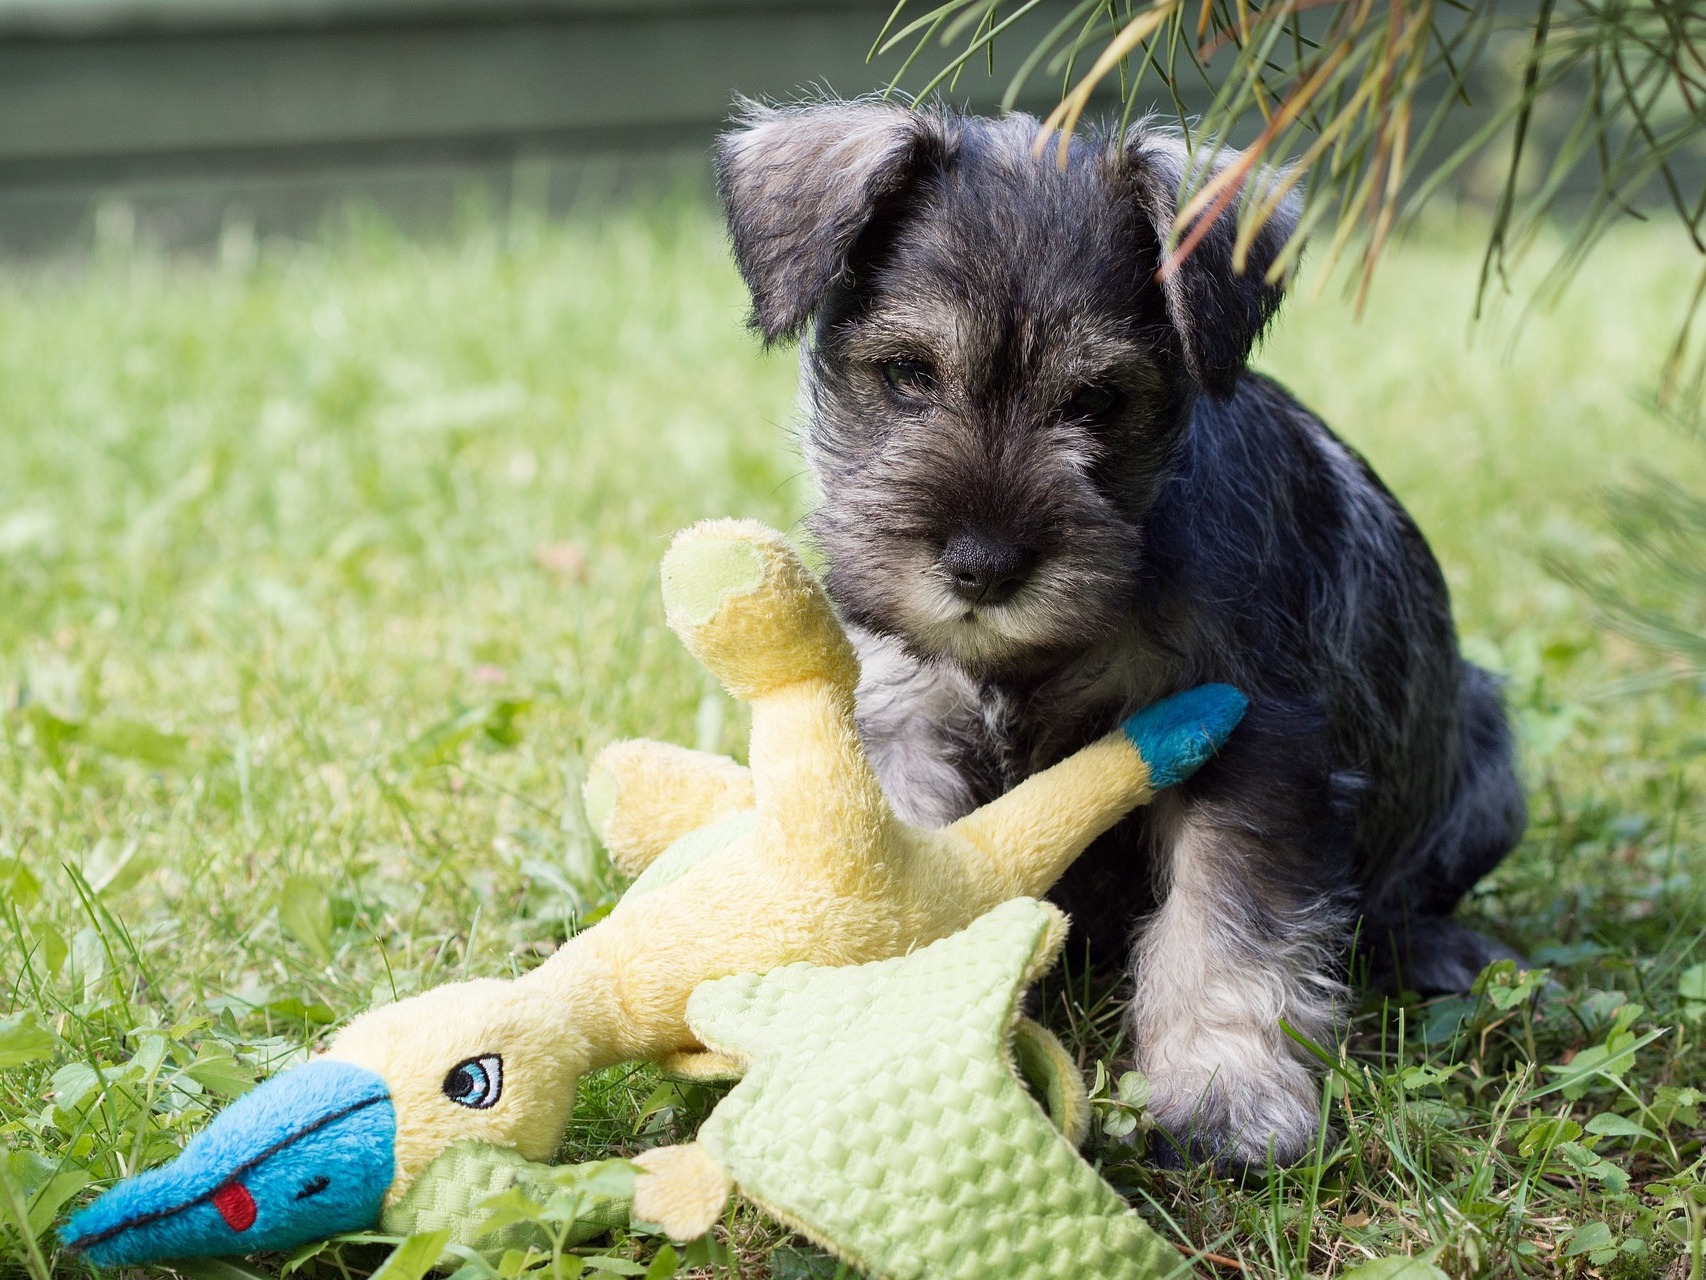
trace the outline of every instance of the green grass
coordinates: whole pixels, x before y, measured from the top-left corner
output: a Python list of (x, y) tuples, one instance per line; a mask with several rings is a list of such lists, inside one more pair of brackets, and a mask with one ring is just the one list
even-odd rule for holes
[[(334, 1022), (374, 1002), (455, 977), (516, 973), (616, 890), (576, 806), (583, 761), (607, 740), (639, 734), (739, 752), (743, 721), (661, 625), (655, 565), (671, 531), (703, 515), (748, 514), (788, 527), (808, 500), (789, 442), (793, 357), (762, 354), (740, 325), (745, 303), (710, 214), (688, 204), (567, 226), (483, 220), (430, 247), (364, 224), (223, 265), (111, 250), (86, 265), (0, 271), (0, 1136), (0, 1274), (73, 1274), (49, 1227), (63, 1205), (171, 1154), (224, 1098), (303, 1053)], [(1379, 1254), (1423, 1254), (1447, 1274), (1701, 1277), (1701, 1172), (1706, 1051), (1706, 845), (1701, 768), (1706, 683), (1610, 634), (1581, 596), (1539, 567), (1542, 554), (1592, 558), (1608, 550), (1598, 488), (1643, 458), (1683, 480), (1706, 480), (1706, 453), (1662, 425), (1640, 402), (1686, 290), (1665, 240), (1639, 231), (1610, 243), (1564, 306), (1525, 325), (1467, 328), (1475, 238), (1443, 228), (1437, 241), (1398, 248), (1360, 325), (1335, 293), (1294, 306), (1261, 359), (1367, 452), (1435, 541), (1473, 653), (1509, 673), (1535, 805), (1529, 839), (1466, 910), (1551, 967), (1551, 987), (1501, 977), (1478, 999), (1363, 1011), (1325, 1089), (1333, 1129), (1317, 1161), (1262, 1182), (1154, 1172), (1141, 1159), (1141, 1089), (1119, 1086), (1118, 994), (1079, 978), (1050, 982), (1048, 1014), (1103, 1080), (1095, 1154), (1113, 1180), (1180, 1244), (1236, 1260), (1250, 1276), (1336, 1275)], [(625, 1151), (682, 1136), (709, 1103), (641, 1071), (605, 1073), (586, 1085), (568, 1156)], [(817, 1274), (815, 1261), (754, 1215), (740, 1212), (698, 1267), (750, 1277)], [(346, 1243), (298, 1262), (310, 1276), (363, 1273), (385, 1256), (382, 1244)], [(648, 1259), (656, 1242), (636, 1235), (606, 1248)]]

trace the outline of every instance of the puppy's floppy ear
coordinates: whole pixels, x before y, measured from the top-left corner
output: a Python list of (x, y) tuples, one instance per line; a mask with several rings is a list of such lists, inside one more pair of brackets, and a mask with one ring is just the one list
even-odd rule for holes
[(1212, 158), (1206, 148), (1193, 153), (1177, 135), (1153, 131), (1140, 125), (1125, 137), (1121, 159), (1139, 202), (1158, 233), (1163, 250), (1161, 285), (1169, 317), (1180, 338), (1188, 371), (1201, 387), (1217, 399), (1230, 396), (1253, 347), (1280, 304), (1284, 286), (1266, 282), (1266, 274), (1297, 228), (1301, 201), (1293, 188), (1257, 233), (1247, 253), (1244, 272), (1234, 271), (1233, 257), (1240, 201), (1261, 198), (1281, 176), (1268, 168), (1242, 180), (1241, 189), (1182, 261), (1167, 262), (1166, 251), (1194, 233), (1206, 211), (1175, 240), (1173, 233), (1178, 194), (1188, 175), (1193, 190), (1242, 156), (1240, 152), (1225, 148)]
[(716, 159), (717, 183), (732, 239), (736, 261), (753, 297), (752, 323), (768, 342), (797, 335), (835, 280), (846, 268), (855, 243), (883, 207), (901, 195), (925, 165), (944, 151), (943, 131), (937, 119), (896, 104), (856, 100), (777, 109), (746, 103), (737, 118), (739, 126), (719, 137)]

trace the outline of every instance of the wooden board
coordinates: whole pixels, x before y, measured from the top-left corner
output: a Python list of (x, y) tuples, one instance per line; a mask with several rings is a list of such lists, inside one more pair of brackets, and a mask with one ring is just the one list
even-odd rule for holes
[[(866, 55), (891, 10), (892, 0), (0, 0), (0, 250), (86, 236), (101, 200), (179, 211), (168, 240), (201, 239), (217, 231), (226, 208), (242, 206), (264, 223), (298, 225), (353, 191), (406, 214), (414, 203), (447, 205), (451, 189), (466, 178), (499, 182), (518, 161), (551, 167), (553, 192), (583, 158), (618, 159), (629, 172), (680, 171), (683, 155), (698, 168), (737, 94), (780, 100), (826, 90), (845, 95), (880, 89), (901, 65), (899, 53), (868, 63)], [(954, 91), (958, 101), (992, 107), (1006, 81), (979, 68)], [(1015, 28), (1004, 48), (1022, 50), (1036, 27)]]

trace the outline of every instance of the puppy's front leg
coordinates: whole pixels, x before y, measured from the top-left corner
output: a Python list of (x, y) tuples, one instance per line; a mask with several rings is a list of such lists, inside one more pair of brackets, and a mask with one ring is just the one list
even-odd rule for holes
[(1313, 1059), (1282, 1027), (1282, 1022), (1316, 1043), (1332, 1044), (1349, 914), (1345, 891), (1343, 817), (1334, 803), (1333, 780), (1325, 769), (1309, 771), (1307, 742), (1283, 765), (1271, 751), (1285, 744), (1269, 718), (1210, 766), (1201, 791), (1178, 798), (1155, 816), (1161, 901), (1133, 948), (1135, 994), (1132, 1006), (1137, 1064), (1151, 1082), (1151, 1109), (1174, 1143), (1160, 1158), (1211, 1159), (1228, 1166), (1292, 1163), (1305, 1154), (1317, 1133), (1320, 1091)]

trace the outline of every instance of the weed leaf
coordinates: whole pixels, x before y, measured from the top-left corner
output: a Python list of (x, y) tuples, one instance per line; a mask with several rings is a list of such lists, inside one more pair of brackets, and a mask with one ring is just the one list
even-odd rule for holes
[(543, 1206), (519, 1189), (511, 1188), (485, 1199), (478, 1206), (488, 1214), (479, 1224), (476, 1230), (476, 1236), (484, 1236), (521, 1222), (539, 1223), (544, 1220), (546, 1212)]
[(20, 1200), (26, 1207), (26, 1222), (31, 1238), (38, 1238), (46, 1232), (63, 1205), (91, 1181), (90, 1175), (79, 1167), (60, 1163), (40, 1154), (26, 1150), (12, 1152), (5, 1158), (5, 1172)]
[(774, 1250), (770, 1260), (772, 1280), (832, 1280), (845, 1273), (834, 1257), (819, 1251), (793, 1247), (784, 1247)]
[(31, 1216), (27, 1206), (28, 1194), (21, 1180), (14, 1172), (14, 1160), (0, 1161), (0, 1223), (10, 1223), (23, 1239), (27, 1270), (34, 1280), (51, 1280), (37, 1241), (37, 1234), (29, 1228)]
[(39, 902), (41, 894), (41, 882), (21, 860), (13, 858), (0, 859), (0, 898), (7, 899), (20, 909), (27, 911)]
[(104, 719), (87, 724), (81, 736), (90, 745), (106, 754), (162, 769), (175, 769), (184, 763), (188, 754), (188, 739), (182, 735), (163, 732), (142, 722), (120, 719)]
[(47, 926), (39, 926), (33, 930), (33, 938), (36, 944), (36, 955), (46, 975), (51, 977), (58, 974), (69, 952), (69, 947), (63, 935), (57, 930)]
[(1434, 1065), (1419, 1065), (1404, 1068), (1398, 1075), (1399, 1085), (1408, 1092), (1438, 1086), (1448, 1080), (1461, 1069), (1457, 1064), (1443, 1067)]
[(1605, 1043), (1582, 1050), (1566, 1065), (1549, 1064), (1543, 1069), (1561, 1078), (1532, 1092), (1525, 1099), (1531, 1101), (1560, 1090), (1570, 1100), (1580, 1099), (1595, 1081), (1616, 1082), (1634, 1065), (1635, 1054), (1638, 1050), (1667, 1034), (1670, 1028), (1658, 1028), (1634, 1039), (1628, 1032), (1614, 1032)]
[(267, 1273), (232, 1259), (204, 1257), (175, 1260), (171, 1268), (194, 1280), (271, 1280)]
[(522, 741), (521, 718), (533, 705), (528, 699), (506, 699), (475, 706), (449, 716), (430, 727), (395, 753), (394, 760), (397, 767), (405, 772), (442, 766), (453, 762), (464, 744), (481, 737), (493, 748), (512, 749)]
[(586, 1258), (586, 1266), (588, 1270), (627, 1276), (646, 1276), (648, 1268), (629, 1259), (612, 1255), (593, 1255)]
[(1342, 1280), (1449, 1280), (1451, 1279), (1425, 1256), (1398, 1256), (1379, 1258), (1366, 1262), (1343, 1273)]
[(242, 1095), (254, 1087), (255, 1081), (252, 1074), (239, 1065), (229, 1051), (221, 1047), (204, 1047), (196, 1059), (185, 1071), (188, 1076), (210, 1092), (222, 1097), (233, 1098)]
[(279, 1017), (316, 1026), (328, 1026), (337, 1020), (337, 1015), (323, 1002), (308, 1002), (293, 996), (267, 1002), (264, 1006), (266, 1011)]
[(23, 715), (25, 723), (30, 727), (35, 745), (56, 773), (65, 774), (66, 747), (80, 739), (83, 728), (81, 724), (59, 718), (37, 703), (24, 709)]
[(1657, 1135), (1639, 1123), (1627, 1117), (1611, 1113), (1604, 1113), (1589, 1120), (1585, 1127), (1586, 1133), (1604, 1136), (1617, 1137), (1635, 1137), (1657, 1140)]
[(1527, 1001), (1543, 989), (1550, 978), (1550, 970), (1542, 968), (1518, 969), (1514, 960), (1504, 959), (1489, 965), (1477, 978), (1472, 987), (1472, 994), (1485, 996), (1499, 1011), (1507, 1011)]
[(1684, 1000), (1706, 1001), (1706, 963), (1694, 965), (1683, 971), (1678, 980), (1678, 993)]
[(92, 1181), (87, 1171), (74, 1167), (65, 1167), (35, 1191), (28, 1204), (28, 1229), (39, 1238), (45, 1233), (68, 1201)]
[(0, 1019), (0, 1070), (44, 1060), (52, 1056), (59, 1040), (51, 1030), (41, 1026), (33, 1009)]
[(323, 963), (330, 963), (333, 957), (331, 942), (332, 928), (332, 913), (330, 900), (324, 889), (304, 877), (290, 876), (286, 881), (277, 901), (281, 924)]
[(1572, 1257), (1595, 1251), (1615, 1248), (1615, 1240), (1608, 1225), (1603, 1222), (1589, 1222), (1578, 1227), (1567, 1237), (1563, 1249), (1564, 1256)]
[(115, 853), (111, 852), (112, 841), (103, 840), (98, 843), (89, 860), (82, 868), (92, 891), (99, 895), (121, 894), (138, 883), (151, 867), (152, 859), (144, 852), (141, 841), (133, 839), (128, 841)]
[(448, 1228), (412, 1235), (396, 1247), (373, 1275), (372, 1280), (421, 1280), (443, 1253), (451, 1234)]
[(1519, 1153), (1525, 1158), (1532, 1158), (1538, 1153), (1549, 1152), (1562, 1143), (1572, 1142), (1583, 1134), (1583, 1127), (1571, 1119), (1549, 1116), (1540, 1116), (1531, 1120), (1523, 1130), (1518, 1147)]
[(561, 1166), (553, 1176), (559, 1187), (582, 1195), (620, 1197), (632, 1196), (638, 1166), (625, 1159), (612, 1159), (583, 1164)]
[(489, 709), (482, 706), (463, 711), (439, 721), (396, 752), (395, 761), (398, 767), (407, 770), (441, 766), (454, 759), (462, 745), (484, 729)]
[(1678, 980), (1678, 994), (1683, 1002), (1683, 1015), (1692, 1022), (1706, 1016), (1706, 962), (1691, 966), (1683, 971)]

